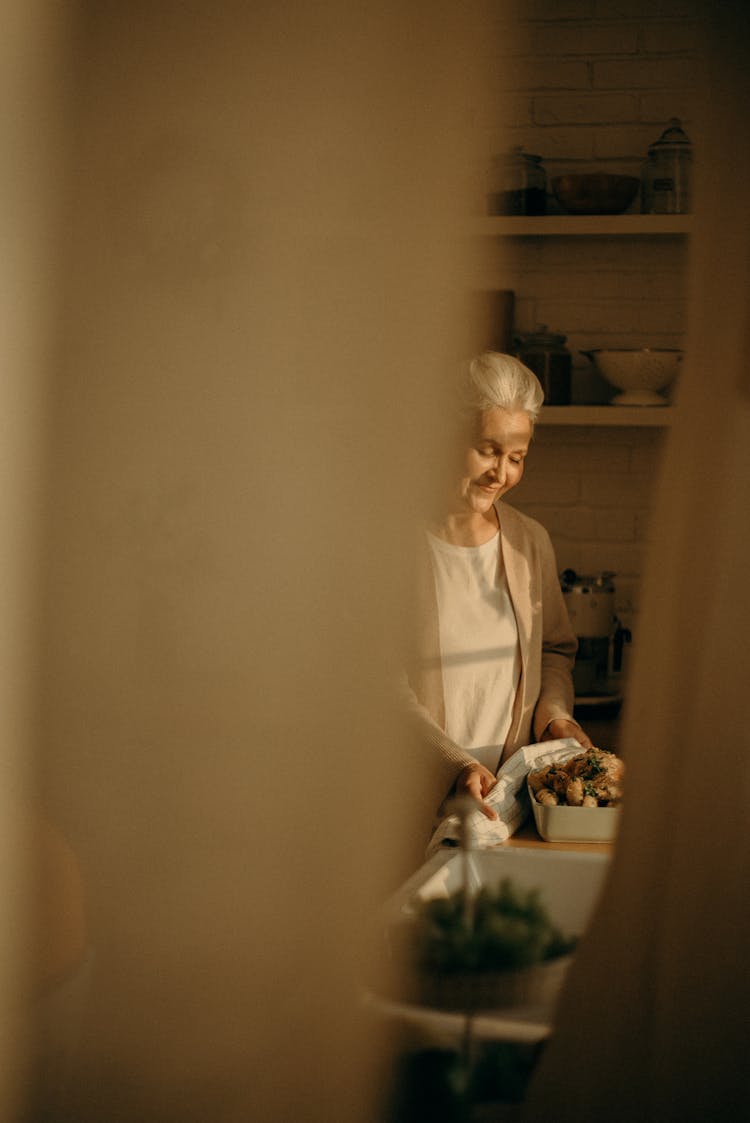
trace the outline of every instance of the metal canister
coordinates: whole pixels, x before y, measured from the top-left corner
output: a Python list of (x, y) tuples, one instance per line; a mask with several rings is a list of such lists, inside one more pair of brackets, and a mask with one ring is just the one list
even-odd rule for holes
[(538, 325), (534, 332), (526, 335), (515, 336), (515, 355), (538, 376), (544, 391), (545, 403), (549, 405), (569, 405), (571, 397), (572, 357), (565, 345), (567, 336), (548, 331), (547, 325)]
[(546, 215), (547, 189), (547, 178), (541, 156), (525, 152), (518, 146), (507, 153), (495, 158), (492, 163), (488, 196), (488, 210), (491, 215)]
[(691, 197), (692, 146), (682, 127), (680, 118), (672, 118), (661, 136), (648, 150), (648, 157), (643, 167), (642, 178), (642, 214), (681, 214), (690, 212)]

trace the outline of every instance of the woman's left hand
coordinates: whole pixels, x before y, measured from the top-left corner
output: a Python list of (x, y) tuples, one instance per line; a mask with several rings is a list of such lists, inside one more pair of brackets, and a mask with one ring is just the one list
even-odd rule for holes
[(542, 741), (567, 738), (571, 737), (577, 740), (584, 750), (594, 747), (592, 741), (580, 726), (573, 721), (566, 719), (555, 719), (548, 724), (541, 737)]

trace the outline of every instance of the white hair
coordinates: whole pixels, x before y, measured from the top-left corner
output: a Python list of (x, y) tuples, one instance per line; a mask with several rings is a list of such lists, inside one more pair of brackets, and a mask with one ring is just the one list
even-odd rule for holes
[(484, 412), (498, 408), (512, 411), (521, 410), (528, 414), (533, 425), (537, 418), (544, 398), (544, 391), (536, 375), (515, 357), (492, 351), (486, 351), (465, 363), (461, 397), (462, 411), (466, 413)]

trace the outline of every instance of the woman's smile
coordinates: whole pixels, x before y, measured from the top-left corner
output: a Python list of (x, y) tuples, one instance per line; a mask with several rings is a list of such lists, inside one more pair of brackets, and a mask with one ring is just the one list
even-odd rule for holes
[(509, 491), (519, 483), (523, 475), (525, 458), (528, 451), (532, 433), (531, 421), (526, 411), (518, 410), (492, 409), (482, 413), (475, 440), (466, 455), (466, 475), (461, 482), (460, 490), (464, 506), (478, 514), (484, 514), (495, 500)]

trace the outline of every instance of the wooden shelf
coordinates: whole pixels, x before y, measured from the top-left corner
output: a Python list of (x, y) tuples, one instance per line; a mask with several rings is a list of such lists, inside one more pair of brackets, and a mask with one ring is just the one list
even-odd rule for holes
[(689, 234), (692, 228), (692, 215), (655, 215), (623, 214), (612, 215), (489, 216), (477, 219), (473, 225), (474, 232), (482, 235), (503, 237), (514, 236), (677, 236)]
[[(474, 220), (473, 229), (475, 234), (482, 236), (527, 238), (540, 236), (563, 237), (680, 237), (688, 235), (692, 229), (692, 215), (644, 215), (631, 213), (618, 215), (487, 216)], [(633, 427), (666, 428), (672, 424), (675, 412), (672, 406), (644, 406), (570, 405), (543, 407), (538, 422), (543, 426)]]
[(624, 427), (666, 427), (672, 424), (675, 412), (674, 407), (648, 406), (571, 405), (567, 406), (546, 406), (542, 408), (538, 423), (542, 425), (573, 426)]

